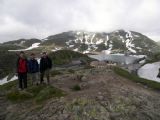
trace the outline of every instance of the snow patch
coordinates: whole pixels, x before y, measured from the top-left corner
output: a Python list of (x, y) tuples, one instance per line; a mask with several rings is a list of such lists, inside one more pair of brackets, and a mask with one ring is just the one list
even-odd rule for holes
[(89, 53), (91, 51), (86, 50), (82, 52), (84, 53), (83, 54)]
[(26, 42), (24, 41), (22, 41), (21, 40), (20, 45), (22, 45)]
[(134, 33), (134, 37), (141, 37), (139, 35), (135, 35)]
[(126, 38), (127, 38), (125, 42), (126, 42), (126, 46), (130, 52), (131, 51), (133, 53), (137, 53), (135, 52), (137, 51), (132, 48), (136, 46), (133, 44), (132, 45), (133, 38), (132, 33), (130, 31), (126, 31), (127, 33), (126, 34)]
[(104, 44), (105, 44), (106, 47), (107, 45), (108, 40), (109, 42), (109, 36), (107, 34), (106, 39), (106, 40)]
[(134, 49), (130, 48), (127, 49), (133, 53), (137, 53), (136, 52)]
[(50, 50), (54, 52), (62, 49), (63, 48), (59, 48), (55, 47), (56, 48), (52, 50)]
[(70, 48), (74, 47), (74, 45), (69, 45)]
[(107, 54), (111, 54), (111, 50), (103, 50), (102, 53)]
[(139, 47), (135, 47), (140, 50), (143, 48)]
[(78, 51), (78, 48), (74, 48), (76, 49), (73, 49), (73, 51)]
[(138, 73), (139, 77), (144, 78), (146, 79), (155, 81), (160, 82), (160, 78), (157, 78), (157, 77), (159, 70), (160, 66), (160, 62), (154, 62), (156, 63), (147, 64), (141, 67), (138, 71)]
[(96, 43), (97, 45), (103, 43), (103, 40), (101, 39), (97, 40)]
[(31, 50), (35, 48), (38, 48), (40, 43), (35, 43), (33, 44), (32, 45), (32, 46), (24, 50)]
[(13, 76), (10, 80), (8, 80), (8, 76), (6, 76), (6, 77), (0, 80), (0, 85), (6, 84), (7, 83), (18, 79), (17, 76)]
[(93, 34), (91, 40), (91, 44), (93, 44), (93, 39), (94, 39), (96, 34)]
[(35, 48), (38, 48), (40, 43), (33, 43), (35, 44), (31, 44), (33, 45), (25, 49), (12, 50), (7, 50), (11, 52), (14, 51), (26, 51), (31, 50)]

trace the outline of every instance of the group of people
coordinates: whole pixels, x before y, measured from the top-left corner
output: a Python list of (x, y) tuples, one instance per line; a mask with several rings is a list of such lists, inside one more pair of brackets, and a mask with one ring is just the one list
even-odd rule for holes
[[(22, 90), (26, 88), (27, 88), (27, 74), (29, 73), (31, 77), (32, 83), (32, 84), (36, 84), (36, 85), (45, 83), (44, 82), (44, 76), (46, 76), (47, 80), (47, 84), (51, 83), (50, 82), (50, 78), (49, 73), (50, 75), (50, 70), (52, 67), (52, 61), (48, 56), (46, 52), (44, 52), (43, 51), (42, 56), (40, 60), (40, 61), (39, 65), (38, 62), (36, 58), (35, 59), (35, 54), (33, 53), (30, 54), (30, 58), (29, 61), (26, 57), (24, 52), (22, 50), (19, 55), (19, 57), (17, 61), (17, 67), (16, 65), (17, 71), (16, 69), (18, 77), (19, 89)], [(40, 76), (39, 74), (40, 72)]]

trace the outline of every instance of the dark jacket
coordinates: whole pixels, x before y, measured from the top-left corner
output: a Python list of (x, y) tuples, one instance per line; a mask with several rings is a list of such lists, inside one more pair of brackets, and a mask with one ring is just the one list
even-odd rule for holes
[(38, 61), (35, 59), (30, 59), (28, 62), (28, 69), (29, 73), (34, 73), (39, 72), (39, 68)]
[(40, 60), (40, 72), (44, 72), (45, 70), (53, 68), (52, 67), (52, 62), (50, 58), (49, 57), (43, 58), (43, 56)]
[(28, 67), (27, 63), (28, 65), (28, 60), (26, 59), (18, 58), (16, 65), (16, 72), (19, 73), (27, 73), (28, 71)]

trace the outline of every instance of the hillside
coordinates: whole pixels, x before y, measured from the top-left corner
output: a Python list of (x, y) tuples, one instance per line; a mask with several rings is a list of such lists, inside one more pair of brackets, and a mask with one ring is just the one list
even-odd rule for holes
[[(6, 50), (11, 49), (18, 48), (17, 46), (13, 45), (14, 46), (8, 45), (10, 46), (6, 45), (0, 48), (0, 78), (4, 78), (5, 77), (9, 74), (15, 73), (16, 62), (18, 55), (17, 55), (19, 51), (17, 52), (10, 52)], [(78, 52), (67, 50), (60, 50), (58, 51), (52, 52), (51, 50), (49, 53), (49, 58), (50, 56), (52, 60), (54, 65), (65, 65), (70, 63), (74, 60), (80, 60), (82, 63), (87, 64), (91, 61), (92, 61), (92, 59), (88, 57), (88, 56)], [(25, 52), (28, 59), (29, 59), (29, 57), (32, 52), (36, 53), (36, 57), (39, 58), (40, 58), (41, 54), (42, 51), (37, 49), (36, 50), (32, 50), (28, 51)]]
[(160, 41), (158, 41), (157, 44), (160, 45)]
[(21, 39), (12, 41), (6, 42), (4, 42), (3, 45), (14, 45), (24, 47), (29, 47), (33, 45), (31, 44), (37, 43), (41, 43), (41, 40), (37, 39)]
[(62, 65), (71, 63), (73, 60), (80, 60), (81, 62), (88, 63), (91, 61), (92, 61), (92, 59), (88, 57), (88, 56), (81, 53), (69, 50), (58, 50), (60, 51), (53, 52), (52, 51), (49, 55), (53, 61), (54, 64), (57, 65)]
[[(159, 92), (138, 83), (133, 82), (116, 74), (113, 70), (105, 68), (104, 70), (103, 68), (97, 69), (99, 68), (86, 69), (78, 67), (79, 68), (74, 68), (57, 70), (53, 69), (52, 73), (51, 86), (42, 85), (38, 86), (33, 86), (29, 85), (29, 88), (25, 91), (16, 91), (16, 82), (9, 83), (0, 87), (0, 119), (3, 120), (53, 120), (159, 120), (160, 116), (160, 96)], [(77, 77), (81, 75), (83, 77)]]
[(5, 77), (11, 73), (15, 73), (15, 67), (16, 65), (15, 64), (17, 59), (17, 55), (15, 53), (5, 52), (0, 51), (0, 79)]
[(146, 36), (140, 33), (132, 31), (119, 30), (108, 33), (103, 32), (101, 33), (92, 32), (80, 31), (71, 31), (62, 33), (45, 38), (41, 44), (43, 46), (49, 45), (53, 45), (55, 49), (62, 48), (78, 51), (85, 53), (94, 52), (99, 52), (105, 50), (107, 50), (108, 53), (124, 53), (127, 51), (128, 51), (134, 54), (148, 54), (153, 52), (157, 52), (159, 49), (159, 47), (156, 42), (155, 42)]
[(17, 58), (17, 54), (12, 52), (8, 52), (9, 49), (20, 49), (24, 48), (19, 46), (13, 45), (0, 45), (0, 78), (6, 77), (8, 74), (15, 72), (15, 65)]

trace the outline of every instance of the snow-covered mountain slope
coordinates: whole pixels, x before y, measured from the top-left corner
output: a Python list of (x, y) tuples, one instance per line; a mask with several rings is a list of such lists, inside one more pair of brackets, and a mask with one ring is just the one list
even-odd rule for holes
[(146, 53), (146, 54), (159, 49), (159, 48), (156, 42), (155, 42), (146, 36), (139, 33), (138, 32), (121, 30), (119, 30), (109, 33), (102, 32), (102, 33), (93, 32), (79, 31), (72, 31), (66, 32), (48, 37), (44, 39), (44, 41), (40, 44), (43, 45), (54, 45), (57, 47), (62, 47), (66, 49), (70, 49), (75, 51), (79, 51), (84, 53), (95, 52), (99, 52), (105, 50), (108, 52), (106, 53), (123, 53), (127, 51), (133, 53)]
[(37, 39), (18, 39), (20, 40), (11, 41), (3, 43), (3, 45), (12, 45), (21, 46), (27, 48), (31, 46), (35, 43), (41, 43), (41, 40)]
[(31, 50), (37, 48), (38, 48), (40, 43), (33, 43), (31, 46), (25, 49), (22, 49), (10, 50), (7, 51), (26, 51)]

